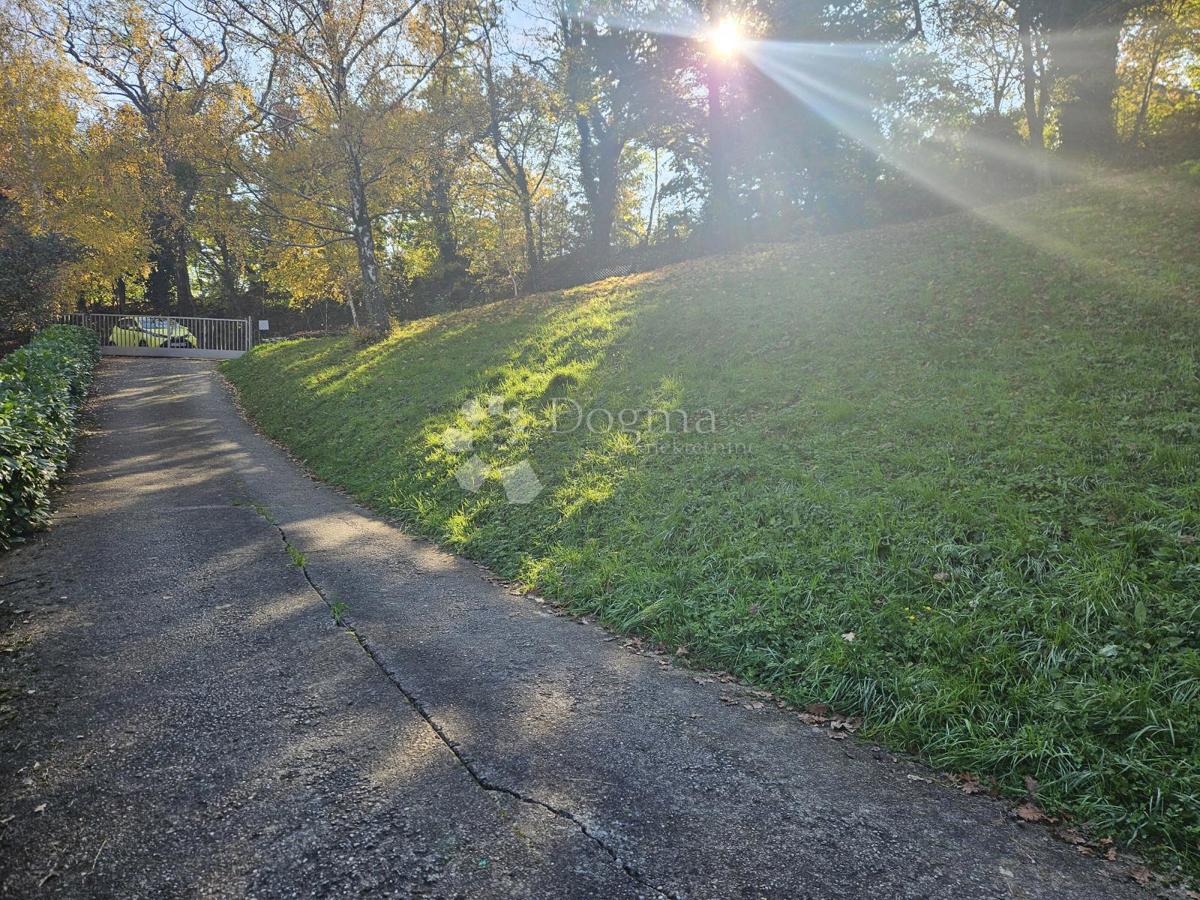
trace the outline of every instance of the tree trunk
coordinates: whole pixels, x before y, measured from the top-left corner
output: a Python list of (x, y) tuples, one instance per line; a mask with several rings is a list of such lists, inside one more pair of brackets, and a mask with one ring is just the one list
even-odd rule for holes
[(607, 134), (597, 148), (595, 174), (595, 188), (590, 210), (592, 251), (598, 260), (605, 260), (612, 254), (612, 234), (615, 218), (619, 181), (619, 161), (623, 148), (623, 144)]
[(606, 128), (601, 121), (594, 128), (585, 115), (581, 114), (575, 118), (580, 141), (577, 157), (580, 168), (581, 184), (587, 203), (590, 235), (587, 250), (596, 262), (605, 260), (611, 255), (611, 239), (617, 199), (620, 157), (625, 143)]
[(429, 205), (429, 214), (442, 270), (442, 288), (445, 292), (445, 298), (454, 306), (460, 305), (469, 293), (468, 262), (461, 252), (454, 232), (449, 178), (439, 157), (432, 172)]
[(1133, 131), (1131, 137), (1131, 144), (1135, 149), (1139, 146), (1147, 117), (1150, 99), (1152, 95), (1154, 83), (1161, 59), (1162, 44), (1156, 42), (1146, 83), (1141, 97)]
[(186, 315), (195, 315), (196, 309), (191, 284), (188, 256), (191, 242), (190, 235), (186, 229), (180, 229), (175, 235), (175, 279), (177, 308)]
[(239, 275), (237, 263), (229, 249), (227, 241), (222, 234), (215, 239), (218, 252), (217, 275), (223, 307), (232, 314), (242, 316), (249, 315), (253, 312), (252, 305), (243, 303), (243, 294), (239, 287)]
[(656, 146), (653, 150), (653, 160), (654, 170), (650, 203), (647, 216), (646, 228), (641, 241), (643, 247), (649, 246), (653, 235), (654, 219), (660, 195), (660, 149)]
[(1017, 7), (1016, 14), (1021, 52), (1024, 109), (1027, 121), (1035, 177), (1040, 184), (1048, 180), (1045, 162), (1044, 113), (1038, 102), (1038, 77), (1033, 44), (1032, 25), (1032, 13), (1027, 2), (1022, 2)]
[(164, 215), (158, 213), (152, 221), (151, 230), (152, 249), (150, 255), (151, 268), (147, 284), (146, 299), (156, 313), (166, 314), (171, 311), (173, 289), (177, 268), (175, 257), (175, 245), (169, 223)]
[(373, 226), (370, 215), (361, 164), (357, 151), (351, 142), (347, 140), (346, 147), (348, 158), (348, 192), (350, 196), (353, 237), (359, 265), (362, 284), (362, 300), (368, 327), (375, 331), (384, 332), (388, 330), (390, 322), (380, 283), (380, 274), (374, 241)]
[(706, 73), (708, 129), (709, 133), (710, 181), (709, 209), (708, 214), (709, 240), (714, 247), (723, 247), (729, 245), (731, 202), (729, 184), (729, 166), (726, 141), (726, 127), (721, 98), (722, 90), (721, 79), (716, 64), (710, 61)]
[(1075, 27), (1060, 31), (1054, 57), (1063, 76), (1069, 97), (1061, 106), (1059, 118), (1063, 150), (1078, 155), (1110, 154), (1115, 145), (1114, 104), (1117, 82), (1115, 69), (1122, 21), (1091, 22), (1085, 19)]
[(545, 256), (545, 249), (544, 245), (545, 237), (545, 214), (544, 207), (539, 206), (537, 214), (537, 259), (539, 267), (544, 264)]
[(598, 184), (594, 199), (590, 209), (590, 252), (597, 262), (609, 259), (612, 251), (611, 235), (615, 218), (616, 196), (615, 178)]
[(527, 195), (523, 195), (519, 199), (523, 227), (527, 273), (527, 290), (533, 291), (537, 289), (539, 264), (536, 237), (534, 227), (532, 205), (530, 199)]

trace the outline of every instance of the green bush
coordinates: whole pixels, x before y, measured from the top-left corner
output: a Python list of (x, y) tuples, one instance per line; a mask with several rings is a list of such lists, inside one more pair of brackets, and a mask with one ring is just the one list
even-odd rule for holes
[(48, 520), (50, 487), (65, 466), (76, 431), (77, 411), (87, 392), (99, 354), (98, 340), (92, 332), (73, 326), (54, 326), (44, 329), (29, 344), (0, 359), (0, 549), (8, 549), (28, 530), (45, 526)]

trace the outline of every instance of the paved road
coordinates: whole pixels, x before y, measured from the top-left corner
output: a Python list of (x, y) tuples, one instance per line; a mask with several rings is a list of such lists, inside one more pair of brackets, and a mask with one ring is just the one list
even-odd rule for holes
[[(0, 893), (12, 896), (337, 896), (350, 894), (509, 897), (1145, 897), (1117, 865), (1086, 858), (1041, 828), (1014, 823), (1002, 804), (929, 782), (927, 771), (855, 740), (839, 740), (783, 711), (721, 701), (732, 691), (624, 648), (619, 640), (488, 582), (478, 568), (411, 538), (305, 476), (241, 420), (224, 386), (207, 362), (107, 358), (100, 373), (96, 431), (84, 440), (52, 531), (0, 560), (0, 579), (4, 682), (17, 685), (0, 739)], [(348, 630), (334, 625), (328, 604), (349, 603)], [(293, 564), (284, 541), (304, 553), (304, 567)]]

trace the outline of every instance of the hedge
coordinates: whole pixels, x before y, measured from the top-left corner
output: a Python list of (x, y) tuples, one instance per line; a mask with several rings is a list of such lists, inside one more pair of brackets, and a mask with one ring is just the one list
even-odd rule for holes
[(45, 328), (30, 343), (0, 359), (0, 549), (8, 549), (28, 531), (48, 524), (50, 487), (65, 467), (77, 429), (77, 412), (86, 395), (99, 357), (99, 341), (94, 333), (78, 327), (58, 325)]

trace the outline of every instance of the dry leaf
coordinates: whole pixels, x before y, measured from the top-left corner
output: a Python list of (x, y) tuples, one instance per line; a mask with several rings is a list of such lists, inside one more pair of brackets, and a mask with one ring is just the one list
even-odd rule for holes
[(1147, 886), (1153, 881), (1153, 873), (1147, 868), (1143, 866), (1139, 866), (1131, 869), (1129, 874), (1133, 880), (1142, 886)]
[(43, 802), (35, 807), (33, 811), (36, 814), (42, 814), (46, 811), (47, 807), (47, 803)]
[(1019, 806), (1013, 811), (1016, 816), (1025, 822), (1036, 823), (1049, 821), (1049, 816), (1042, 810), (1032, 803), (1024, 803)]
[(971, 795), (986, 793), (987, 789), (980, 783), (977, 777), (969, 773), (963, 773), (950, 776), (964, 793)]

